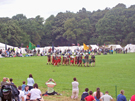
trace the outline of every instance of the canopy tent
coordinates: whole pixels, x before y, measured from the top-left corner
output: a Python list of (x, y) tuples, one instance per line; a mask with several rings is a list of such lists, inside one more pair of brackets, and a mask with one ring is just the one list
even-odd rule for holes
[[(63, 50), (67, 50), (70, 49), (73, 53), (75, 49), (83, 50), (81, 49), (83, 49), (83, 45), (81, 46), (63, 46), (55, 47), (53, 48), (57, 50), (58, 49), (62, 51), (63, 52), (65, 51)], [(90, 45), (94, 51), (94, 49), (96, 49), (100, 48), (96, 45)], [(43, 48), (46, 50), (47, 50), (53, 47), (51, 46), (47, 46)], [(88, 44), (87, 46), (89, 46)]]
[[(79, 48), (80, 49), (82, 48), (78, 46), (60, 46), (58, 47), (54, 47), (54, 49), (58, 50), (58, 49), (62, 51), (63, 52), (66, 50), (70, 49), (73, 53), (74, 51), (74, 50)], [(43, 49), (47, 50), (51, 48), (52, 48), (52, 46), (43, 47), (45, 48)]]
[(100, 47), (96, 45), (89, 45), (93, 48), (91, 49), (98, 49)]
[(41, 53), (46, 50), (42, 47), (36, 47), (35, 49), (36, 51), (40, 50), (40, 54)]
[(122, 49), (122, 47), (120, 45), (112, 44), (107, 46), (109, 47), (107, 48), (111, 48), (112, 46), (112, 50), (117, 49)]
[[(5, 49), (5, 44), (4, 43), (0, 43), (0, 49), (6, 50)], [(7, 50), (9, 48), (13, 48), (13, 46), (7, 45)]]
[(135, 44), (128, 44), (124, 47), (125, 51), (127, 48), (127, 52), (135, 52)]
[[(15, 52), (20, 52), (18, 53), (23, 52), (21, 53), (26, 54), (25, 48), (20, 48), (8, 45), (7, 44), (7, 49), (10, 48), (14, 48), (15, 50)], [(0, 43), (0, 49), (5, 50), (5, 44), (4, 43)]]

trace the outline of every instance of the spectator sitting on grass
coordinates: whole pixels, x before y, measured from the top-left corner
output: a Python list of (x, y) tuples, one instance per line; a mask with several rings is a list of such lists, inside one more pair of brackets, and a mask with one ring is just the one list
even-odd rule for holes
[(20, 93), (19, 94), (19, 100), (21, 101), (25, 101), (24, 98), (24, 92), (22, 91), (22, 87), (20, 86), (19, 85), (18, 89)]
[(6, 85), (4, 84), (10, 83), (10, 82), (9, 78), (4, 77), (2, 83), (1, 81), (1, 86)]
[(22, 91), (26, 90), (25, 89), (25, 85), (26, 87), (25, 82), (26, 81), (21, 82), (23, 83), (22, 87)]
[(96, 101), (94, 97), (92, 96), (93, 92), (91, 90), (89, 93), (90, 95), (86, 97), (85, 98), (86, 101)]
[(29, 98), (30, 100), (30, 96), (28, 96), (29, 92), (29, 86), (25, 86), (25, 89), (23, 90), (24, 94), (24, 98), (28, 100)]
[(29, 74), (29, 78), (27, 78), (27, 85), (29, 86), (29, 90), (31, 90), (32, 89), (35, 82), (34, 81), (32, 74)]
[(93, 95), (96, 100), (97, 101), (99, 101), (100, 97), (104, 94), (101, 92), (100, 93), (100, 88), (98, 88), (97, 87), (96, 92), (95, 91)]
[(100, 101), (113, 101), (113, 98), (110, 96), (108, 90), (107, 92), (106, 90), (105, 95), (101, 96)]
[(85, 97), (87, 97), (89, 95), (88, 92), (89, 89), (87, 88), (85, 88), (85, 93), (84, 91), (81, 97), (81, 100), (79, 101), (85, 101)]
[(127, 101), (125, 96), (124, 95), (124, 90), (120, 90), (122, 91), (119, 93), (122, 93), (117, 96), (117, 101)]
[(27, 95), (29, 92), (29, 86), (25, 86), (25, 89), (22, 91), (24, 91), (24, 95)]
[(30, 101), (37, 100), (41, 99), (41, 92), (38, 88), (38, 84), (36, 82), (33, 87), (33, 89), (31, 89), (28, 95), (29, 97), (30, 95), (30, 100), (27, 99), (27, 101)]
[(14, 85), (13, 81), (12, 83), (13, 80), (14, 79), (10, 78), (10, 83)]
[(57, 95), (55, 94), (60, 95), (58, 93), (54, 91), (54, 86), (56, 86), (56, 82), (51, 78), (45, 83), (47, 85), (48, 89), (48, 91), (44, 94), (49, 95)]

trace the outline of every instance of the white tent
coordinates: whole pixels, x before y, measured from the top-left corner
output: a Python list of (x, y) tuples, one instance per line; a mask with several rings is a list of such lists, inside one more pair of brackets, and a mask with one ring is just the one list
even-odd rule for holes
[(36, 51), (40, 50), (40, 54), (41, 53), (46, 50), (45, 49), (44, 47), (36, 47), (35, 49)]
[[(20, 48), (8, 45), (7, 44), (7, 49), (10, 48), (14, 48), (15, 50), (15, 52), (20, 52), (18, 53), (23, 52), (21, 53), (26, 54), (25, 48), (21, 48), (20, 50)], [(0, 43), (0, 49), (5, 50), (5, 44), (4, 43)]]
[(109, 47), (107, 48), (111, 48), (112, 46), (112, 50), (120, 48), (121, 50), (122, 48), (120, 45), (112, 44), (107, 46)]
[[(70, 49), (73, 53), (75, 49), (83, 50), (81, 49), (83, 49), (83, 45), (81, 46), (64, 46), (54, 47), (54, 49), (58, 49), (62, 51), (63, 53), (64, 51), (65, 50)], [(94, 49), (96, 49), (100, 48), (96, 45), (90, 45), (94, 51)], [(49, 46), (46, 46), (46, 47), (43, 48), (46, 49), (47, 49), (47, 50), (53, 47)], [(87, 46), (89, 46), (88, 44)]]
[(98, 49), (100, 47), (96, 45), (89, 45), (93, 48), (91, 49)]
[[(62, 51), (63, 52), (65, 51), (63, 50), (67, 50), (70, 49), (73, 53), (74, 51), (74, 50), (78, 48), (81, 49), (81, 47), (77, 46), (58, 46), (60, 47), (55, 47), (53, 48), (57, 50), (58, 49)], [(53, 47), (49, 46), (47, 46), (43, 48), (46, 50), (47, 50)]]
[(127, 52), (135, 52), (135, 44), (128, 44), (124, 47), (125, 51), (127, 48)]
[[(5, 51), (5, 44), (4, 43), (0, 43), (0, 49), (4, 49)], [(13, 46), (7, 45), (7, 50), (9, 48), (13, 48)]]

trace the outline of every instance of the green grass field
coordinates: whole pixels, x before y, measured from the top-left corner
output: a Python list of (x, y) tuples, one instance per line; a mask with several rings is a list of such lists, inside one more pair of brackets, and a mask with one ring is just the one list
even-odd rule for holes
[(96, 66), (94, 67), (87, 67), (67, 66), (63, 66), (55, 67), (51, 65), (47, 65), (46, 63), (47, 61), (47, 57), (26, 57), (6, 58), (1, 58), (0, 61), (0, 80), (2, 81), (3, 76), (4, 77), (13, 78), (14, 83), (18, 86), (22, 85), (22, 81), (26, 81), (30, 73), (32, 74), (36, 84), (37, 82), (43, 94), (47, 89), (45, 83), (49, 78), (53, 78), (57, 84), (57, 85), (54, 90), (62, 94), (62, 96), (46, 97), (44, 97), (45, 101), (72, 101), (70, 98), (72, 90), (72, 87), (71, 82), (73, 81), (73, 77), (76, 77), (79, 83), (79, 96), (80, 94), (78, 101), (79, 101), (82, 93), (86, 87), (87, 87), (94, 92), (98, 86), (103, 93), (106, 91), (109, 91), (109, 94), (114, 98), (116, 98), (115, 86), (117, 86), (117, 94), (119, 94), (121, 89), (125, 90), (125, 95), (128, 101), (132, 95), (135, 94), (135, 65), (135, 53), (129, 53), (131, 54), (126, 54), (100, 55), (96, 56)]

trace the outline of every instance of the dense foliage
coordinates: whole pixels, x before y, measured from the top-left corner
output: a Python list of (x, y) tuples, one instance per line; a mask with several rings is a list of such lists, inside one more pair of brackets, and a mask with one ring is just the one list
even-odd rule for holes
[(37, 16), (34, 18), (28, 18), (22, 14), (16, 14), (18, 15), (11, 17), (13, 18), (0, 18), (0, 42), (6, 43), (15, 46), (19, 46), (23, 45), (23, 47), (26, 47), (30, 41), (36, 45), (45, 46), (49, 46), (53, 44), (56, 46), (65, 45), (70, 45), (73, 43), (78, 44), (76, 43), (82, 44), (83, 42), (87, 44), (96, 44), (100, 45), (105, 44), (118, 44), (125, 45), (129, 43), (131, 43), (135, 44), (135, 5), (133, 5), (128, 8), (123, 4), (119, 4), (112, 8), (113, 9), (108, 8), (91, 12), (86, 10), (87, 9), (83, 8), (76, 13), (70, 12), (71, 11), (61, 12), (56, 15), (56, 16), (52, 15), (48, 18), (45, 21), (43, 17)]

